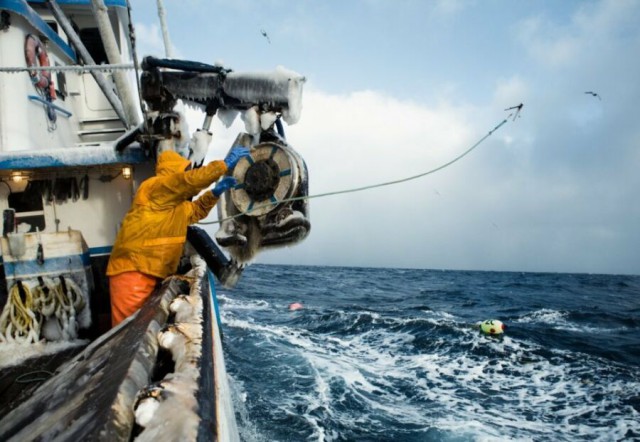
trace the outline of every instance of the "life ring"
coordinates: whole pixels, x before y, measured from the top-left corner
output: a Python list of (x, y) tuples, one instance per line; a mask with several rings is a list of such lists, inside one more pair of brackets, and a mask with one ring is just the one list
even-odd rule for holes
[[(50, 66), (50, 63), (48, 55), (44, 46), (40, 39), (32, 34), (28, 34), (25, 43), (25, 56), (27, 67), (39, 66), (44, 67)], [(34, 71), (29, 72), (31, 80), (35, 87), (48, 94), (52, 102), (56, 97), (54, 84), (51, 78), (51, 71)]]
[(280, 202), (292, 196), (300, 181), (300, 172), (294, 156), (283, 146), (276, 143), (268, 142), (259, 144), (251, 149), (251, 156), (243, 159), (234, 167), (233, 174), (237, 181), (237, 185), (231, 191), (231, 199), (239, 211), (254, 217), (262, 216), (270, 212), (278, 206)]

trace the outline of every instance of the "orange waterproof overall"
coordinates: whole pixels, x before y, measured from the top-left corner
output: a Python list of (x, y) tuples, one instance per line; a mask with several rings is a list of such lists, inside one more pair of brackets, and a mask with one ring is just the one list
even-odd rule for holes
[(176, 271), (183, 251), (188, 226), (206, 217), (218, 200), (211, 192), (206, 192), (194, 201), (190, 199), (219, 179), (228, 170), (224, 161), (213, 161), (198, 169), (185, 171), (190, 162), (175, 152), (166, 150), (159, 156), (155, 176), (144, 181), (137, 192), (131, 208), (123, 220), (121, 229), (118, 233), (107, 268), (107, 274), (110, 280), (110, 291), (112, 311), (112, 326), (116, 325), (139, 309), (154, 290), (158, 282)]

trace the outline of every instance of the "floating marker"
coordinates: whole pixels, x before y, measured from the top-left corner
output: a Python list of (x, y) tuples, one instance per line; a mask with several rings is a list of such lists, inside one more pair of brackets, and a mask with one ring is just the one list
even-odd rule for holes
[(500, 320), (487, 320), (480, 323), (480, 330), (484, 333), (490, 335), (496, 335), (503, 334), (506, 327)]

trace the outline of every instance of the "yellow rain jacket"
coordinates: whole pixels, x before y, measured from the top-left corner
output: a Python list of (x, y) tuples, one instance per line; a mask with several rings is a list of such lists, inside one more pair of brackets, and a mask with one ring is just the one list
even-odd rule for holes
[(216, 181), (228, 170), (224, 161), (214, 161), (196, 170), (184, 171), (190, 162), (174, 151), (165, 151), (159, 156), (156, 168), (156, 175), (144, 181), (137, 192), (131, 208), (124, 219), (114, 245), (107, 269), (107, 275), (112, 276), (131, 271), (141, 272), (159, 278), (164, 278), (176, 271), (186, 238), (187, 227), (206, 217), (218, 200), (211, 192), (206, 192), (192, 203), (191, 198)]

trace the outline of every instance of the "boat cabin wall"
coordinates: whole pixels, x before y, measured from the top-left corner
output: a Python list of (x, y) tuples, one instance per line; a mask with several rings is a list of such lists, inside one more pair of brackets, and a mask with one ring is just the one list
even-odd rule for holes
[[(32, 170), (23, 172), (30, 183), (17, 182), (5, 177), (0, 184), (0, 212), (10, 209), (15, 210), (15, 221), (13, 231), (33, 243), (52, 234), (71, 232), (79, 234), (87, 249), (90, 280), (89, 284), (93, 324), (90, 334), (97, 336), (110, 328), (110, 306), (106, 266), (120, 225), (133, 200), (134, 195), (141, 182), (153, 174), (153, 164), (143, 164), (88, 168), (80, 173), (70, 174), (70, 169), (61, 168), (57, 172)], [(6, 267), (10, 261), (16, 260), (10, 256), (2, 256), (0, 251), (0, 278), (0, 311), (6, 301), (8, 290), (14, 282), (6, 272)], [(123, 166), (132, 168), (132, 175), (129, 179), (123, 176)], [(45, 246), (44, 261), (49, 262), (52, 255)], [(3, 230), (6, 238), (17, 235), (8, 235), (7, 223), (4, 219)], [(22, 264), (14, 262), (13, 267)], [(80, 267), (80, 273), (85, 271)]]
[[(124, 126), (96, 82), (91, 73), (71, 72), (59, 72), (51, 74), (55, 89), (55, 99), (51, 100), (55, 121), (47, 114), (48, 106), (41, 101), (47, 101), (46, 92), (35, 86), (27, 72), (13, 73), (0, 73), (0, 152), (59, 148), (115, 140), (125, 132)], [(37, 36), (43, 43), (51, 66), (65, 66), (77, 64), (75, 53), (68, 44), (69, 39), (49, 11), (42, 5), (34, 5), (33, 10), (43, 20), (35, 25), (21, 14), (10, 10), (10, 26), (0, 33), (0, 66), (26, 68), (25, 47), (27, 36), (31, 34)], [(81, 7), (68, 6), (64, 11), (78, 29), (79, 35), (96, 63), (108, 63), (96, 24), (92, 15), (91, 6)], [(131, 62), (130, 48), (121, 19), (125, 18), (122, 13), (112, 9), (110, 14), (116, 37), (123, 50), (122, 62)], [(129, 76), (132, 89), (136, 90), (135, 75), (132, 71)], [(111, 73), (103, 73), (110, 85), (114, 84)]]
[(81, 174), (64, 177), (37, 179), (31, 178), (31, 182), (25, 185), (18, 186), (11, 182), (5, 182), (0, 188), (0, 212), (10, 208), (16, 211), (16, 218), (14, 231), (24, 233), (65, 231), (70, 229), (81, 231), (90, 249), (102, 249), (112, 245), (120, 222), (129, 208), (133, 197), (133, 181), (116, 175), (121, 172), (116, 168), (105, 171), (94, 170)]

